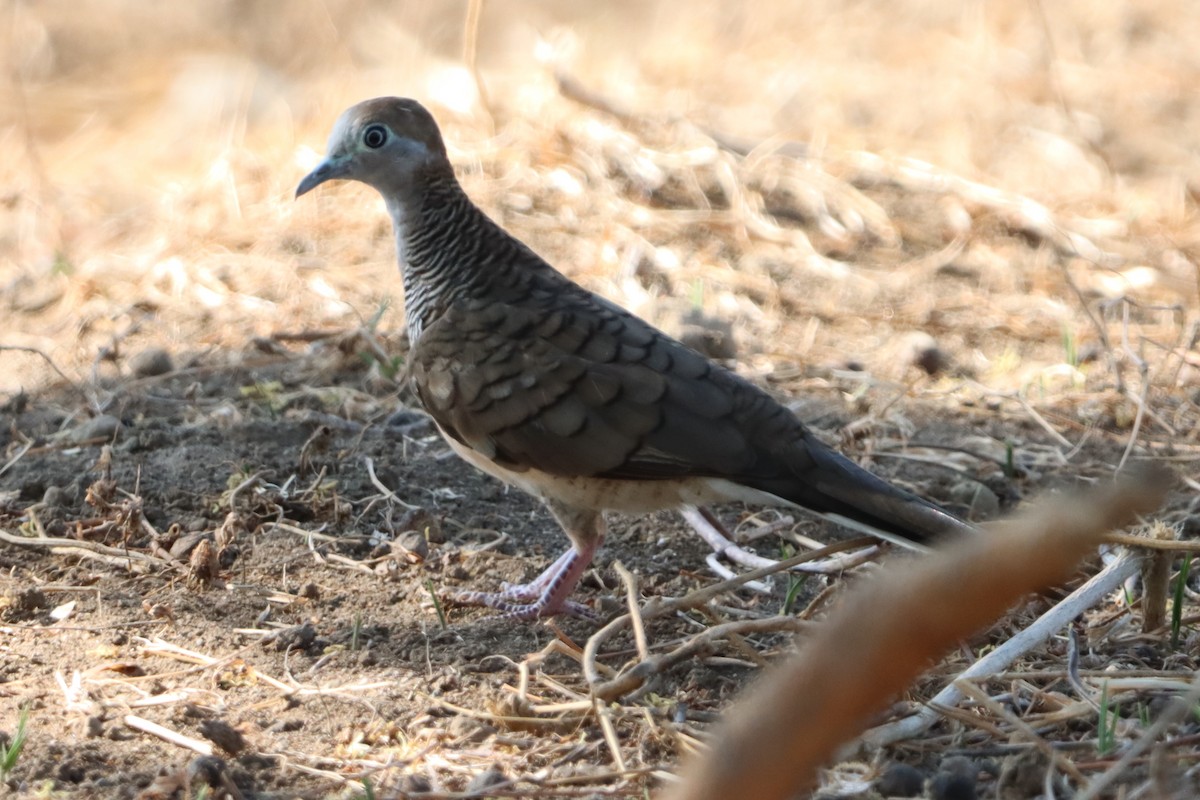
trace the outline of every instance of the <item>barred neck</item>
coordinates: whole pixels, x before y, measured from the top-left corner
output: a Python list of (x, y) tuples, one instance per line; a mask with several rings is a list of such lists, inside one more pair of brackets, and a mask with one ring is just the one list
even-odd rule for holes
[(406, 321), (410, 342), (415, 344), (423, 330), (436, 320), (457, 297), (467, 276), (463, 274), (464, 258), (459, 254), (465, 249), (461, 241), (471, 228), (472, 206), (453, 178), (443, 178), (420, 182), (426, 184), (387, 201), (394, 223), (398, 256), (404, 283)]
[(525, 291), (534, 275), (553, 270), (522, 244), (505, 232), (473, 204), (451, 173), (427, 177), (405, 191), (385, 198), (393, 219), (404, 286), (406, 321), (410, 342), (415, 344), (423, 331), (439, 318), (453, 302), (474, 297), (489, 297), (502, 300)]

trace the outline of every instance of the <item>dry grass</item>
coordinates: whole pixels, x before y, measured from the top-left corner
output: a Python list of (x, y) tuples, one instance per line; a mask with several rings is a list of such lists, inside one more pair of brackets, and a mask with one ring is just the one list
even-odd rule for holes
[[(934, 460), (953, 475), (953, 501), (969, 507), (959, 488), (1007, 486), (1012, 497), (1100, 479), (1148, 457), (1171, 462), (1185, 481), (1160, 520), (1190, 534), (1200, 446), (1195, 390), (1200, 383), (1200, 163), (1193, 132), (1200, 129), (1200, 7), (1185, 0), (1099, 5), (1093, 2), (962, 4), (915, 0), (898, 3), (612, 3), (484, 3), (476, 54), (487, 102), (463, 65), (464, 8), (354, 0), (276, 4), (8, 3), (0, 5), (0, 144), (0, 405), (26, 391), (37, 399), (69, 380), (73, 415), (100, 412), (148, 387), (131, 376), (130, 358), (146, 348), (166, 348), (184, 370), (241, 366), (275, 342), (326, 336), (383, 354), (403, 324), (390, 230), (375, 195), (343, 185), (297, 204), (290, 197), (341, 108), (370, 94), (406, 94), (424, 99), (440, 118), (467, 190), (502, 223), (577, 280), (678, 333), (692, 311), (735, 332), (739, 370), (797, 400), (802, 413), (835, 405), (857, 421), (843, 430), (848, 447), (877, 460)], [(492, 786), (492, 795), (635, 794), (701, 735), (694, 723), (663, 723), (669, 703), (648, 690), (601, 705), (590, 695), (601, 677), (532, 660), (495, 710), (467, 709), (509, 737), (481, 757), (472, 742), (392, 750), (397, 731), (348, 730), (333, 754), (285, 752), (291, 768), (337, 785), (415, 763), (448, 783), (499, 757), (507, 775), (536, 781)], [(978, 687), (1026, 713), (1024, 721), (1087, 776), (1108, 768), (1140, 731), (1136, 712), (1120, 719), (1112, 749), (1098, 754), (1095, 704), (1059, 691), (1066, 677), (1100, 678), (1066, 663), (1075, 646), (1059, 641)], [(1136, 588), (1125, 606), (1114, 595), (1086, 615), (1084, 629), (1116, 704), (1135, 709), (1180, 691), (1194, 670), (1191, 635), (1171, 645), (1169, 628), (1135, 632), (1143, 613)], [(752, 667), (780, 646), (769, 613), (726, 596), (723, 605), (654, 629), (658, 655), (700, 646), (711, 657)], [(960, 747), (1001, 757), (1042, 751), (1024, 728), (977, 697), (935, 731), (889, 752), (914, 759)], [(1183, 725), (1123, 785), (1132, 794), (1195, 780), (1196, 737)], [(200, 655), (148, 641), (148, 655), (196, 664), (197, 675), (243, 669), (239, 654)], [(965, 647), (925, 678), (913, 696), (928, 699), (975, 656)], [(270, 704), (314, 684), (271, 674), (246, 702)], [(376, 691), (373, 681), (350, 676), (327, 691), (351, 703)], [(12, 435), (0, 479), (42, 446)], [(553, 767), (579, 757), (578, 746), (605, 768), (560, 779)], [(990, 633), (989, 646), (1025, 625), (1034, 612), (1024, 608)], [(861, 764), (829, 773), (830, 787), (871, 773)], [(613, 671), (638, 651), (633, 640), (606, 659)], [(128, 496), (95, 516), (116, 531), (119, 513)], [(1126, 650), (1152, 646), (1161, 660), (1149, 668)], [(321, 353), (297, 355), (321, 386)], [(105, 688), (127, 704), (135, 693), (114, 676)], [(943, 368), (930, 376), (915, 363), (933, 352)], [(598, 738), (578, 744), (569, 733), (591, 725)], [(583, 656), (565, 634), (551, 645)], [(318, 478), (305, 502), (321, 503)], [(335, 567), (371, 572), (376, 563)], [(385, 405), (358, 392), (353, 402)]]
[[(1062, 269), (1078, 274), (1081, 291), (1115, 300), (1129, 292), (1144, 305), (1190, 305), (1196, 297), (1194, 188), (1200, 172), (1187, 132), (1199, 123), (1186, 91), (1200, 66), (1185, 45), (1196, 12), (1184, 3), (1097, 12), (1087, 3), (1054, 5), (1047, 27), (1032, 7), (959, 9), (930, 2), (840, 12), (838, 4), (815, 4), (800, 13), (781, 3), (745, 15), (735, 4), (703, 3), (686, 14), (637, 4), (588, 12), (585, 5), (530, 5), (520, 14), (486, 6), (479, 50), (493, 114), (470, 104), (474, 89), (456, 62), (462, 22), (457, 15), (368, 3), (177, 11), (119, 3), (14, 5), (6, 17), (11, 48), (4, 116), (6, 208), (0, 242), (10, 304), (43, 313), (14, 315), (12, 337), (50, 346), (60, 364), (85, 365), (108, 340), (146, 322), (139, 306), (164, 311), (152, 338), (228, 345), (296, 319), (343, 325), (398, 292), (388, 237), (374, 198), (359, 188), (338, 189), (338, 197), (294, 206), (287, 197), (341, 106), (371, 93), (412, 93), (437, 107), (473, 195), (571, 274), (642, 311), (650, 306), (644, 292), (702, 301), (745, 326), (751, 343), (796, 341), (771, 355), (823, 360), (878, 351), (893, 332), (928, 327), (931, 318), (987, 370), (1019, 369), (1026, 380), (1061, 360), (1064, 329), (1084, 353), (1097, 334), (1063, 282)], [(928, 161), (937, 173), (1032, 197), (1061, 225), (1116, 257), (1096, 263), (1030, 247), (1022, 230), (1047, 224), (923, 178), (888, 186), (909, 158)], [(562, 98), (543, 59), (548, 51), (573, 75), (654, 124), (635, 131)], [(696, 126), (743, 138), (758, 146), (752, 157), (734, 165)], [(805, 234), (826, 255), (854, 261), (855, 271), (809, 275)], [(765, 189), (768, 207), (815, 222), (766, 226), (729, 204), (759, 206)], [(1180, 320), (1143, 308), (1135, 317), (1152, 324), (1160, 346), (1175, 346)], [(805, 142), (815, 157), (782, 168), (772, 153), (785, 140)], [(966, 281), (923, 280), (949, 267), (970, 273)], [(831, 337), (825, 319), (862, 318), (859, 331), (843, 322)], [(969, 341), (964, 329), (999, 330), (985, 342)], [(798, 341), (793, 332), (814, 317), (824, 324)], [(727, 197), (738, 177), (749, 196)]]

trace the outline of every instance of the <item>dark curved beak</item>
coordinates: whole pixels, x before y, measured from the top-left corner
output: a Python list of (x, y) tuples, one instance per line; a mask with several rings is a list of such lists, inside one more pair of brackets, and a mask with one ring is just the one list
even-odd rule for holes
[(329, 156), (320, 163), (317, 167), (304, 177), (297, 187), (294, 198), (298, 198), (325, 182), (330, 180), (343, 179), (347, 176), (349, 169), (349, 159), (344, 156)]

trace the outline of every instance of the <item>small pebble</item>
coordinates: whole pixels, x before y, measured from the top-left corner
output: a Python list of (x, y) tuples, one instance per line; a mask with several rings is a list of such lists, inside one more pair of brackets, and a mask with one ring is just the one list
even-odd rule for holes
[(976, 785), (980, 767), (971, 759), (963, 756), (955, 756), (944, 759), (939, 766), (938, 773), (930, 783), (929, 794), (932, 800), (975, 800), (977, 793)]
[(278, 733), (293, 732), (302, 729), (304, 725), (304, 721), (300, 719), (283, 720), (279, 719), (269, 724), (266, 728), (267, 732)]
[(975, 780), (962, 775), (946, 773), (940, 773), (933, 778), (930, 784), (929, 795), (932, 800), (975, 800), (976, 796)]
[(456, 738), (466, 736), (471, 733), (479, 727), (479, 723), (473, 718), (466, 716), (459, 715), (452, 718), (448, 723), (446, 729), (449, 736)]
[(16, 598), (15, 607), (22, 611), (29, 612), (49, 607), (49, 602), (44, 592), (39, 587), (31, 587), (18, 593)]
[(875, 783), (875, 790), (881, 795), (888, 797), (914, 797), (922, 793), (925, 777), (919, 770), (909, 765), (900, 763), (895, 763), (890, 765)]
[(506, 780), (503, 773), (497, 766), (492, 766), (487, 770), (477, 775), (470, 781), (465, 789), (465, 793), (469, 795), (481, 795), (485, 794), (487, 789)]
[(980, 766), (976, 761), (966, 756), (959, 755), (955, 756), (949, 756), (941, 761), (938, 768), (939, 772), (948, 773), (963, 776), (975, 780), (981, 770)]
[(426, 777), (418, 775), (411, 774), (403, 776), (399, 787), (401, 796), (409, 794), (417, 794), (432, 792), (432, 786)]
[(949, 492), (949, 499), (956, 504), (967, 507), (969, 511), (967, 517), (972, 520), (981, 520), (990, 519), (998, 515), (1000, 511), (1000, 502), (998, 496), (986, 486), (976, 481), (964, 480), (953, 485)]
[(936, 340), (929, 334), (922, 331), (914, 331), (903, 336), (901, 340), (901, 349), (902, 357), (905, 363), (918, 368), (930, 375), (935, 375), (945, 370), (949, 365), (949, 358), (945, 352), (941, 350)]
[(385, 418), (385, 427), (398, 429), (401, 433), (411, 433), (417, 429), (430, 424), (430, 418), (423, 413), (402, 407)]
[(66, 490), (60, 487), (52, 485), (46, 488), (42, 498), (42, 503), (49, 509), (60, 509), (68, 507), (71, 503)]
[[(273, 638), (274, 650), (283, 651), (291, 649), (306, 650), (316, 642), (316, 631), (310, 621), (303, 624), (280, 630), (278, 634)], [(264, 646), (268, 640), (264, 640)]]
[(393, 543), (395, 551), (408, 557), (417, 562), (423, 561), (428, 557), (429, 545), (423, 532), (415, 530), (409, 530), (400, 534)]
[(128, 361), (129, 370), (136, 377), (151, 377), (165, 374), (174, 371), (174, 366), (171, 356), (166, 350), (159, 348), (149, 348), (134, 355)]
[(396, 530), (403, 531), (418, 531), (426, 538), (427, 542), (435, 543), (443, 543), (445, 539), (439, 518), (423, 508), (408, 509), (396, 523)]
[(58, 779), (67, 783), (78, 784), (82, 782), (86, 776), (86, 772), (81, 764), (72, 761), (68, 761), (59, 765), (57, 772)]
[(73, 443), (81, 443), (99, 439), (114, 441), (122, 427), (122, 423), (117, 417), (109, 415), (100, 415), (83, 423), (74, 429), (69, 436)]
[(467, 717), (459, 716), (452, 719), (447, 727), (448, 733), (461, 743), (481, 743), (491, 736), (496, 732), (496, 728), (481, 723), (477, 720)]
[(222, 570), (227, 570), (232, 567), (240, 554), (240, 550), (235, 546), (230, 545), (220, 549), (218, 553), (218, 562)]
[(202, 721), (198, 727), (201, 735), (228, 753), (235, 756), (244, 750), (247, 744), (244, 735), (231, 725), (221, 720), (210, 719)]

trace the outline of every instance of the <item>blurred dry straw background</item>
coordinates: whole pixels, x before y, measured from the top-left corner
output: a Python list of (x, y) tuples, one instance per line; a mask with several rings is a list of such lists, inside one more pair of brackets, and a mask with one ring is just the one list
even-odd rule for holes
[[(892, 4), (790, 3), (483, 3), (474, 55), (486, 95), (463, 61), (466, 3), (341, 2), (148, 4), (113, 2), (8, 2), (3, 11), (5, 63), (0, 263), (7, 344), (38, 346), (64, 366), (88, 364), (113, 336), (227, 346), (299, 321), (344, 325), (400, 291), (377, 200), (358, 188), (340, 188), (338, 199), (295, 206), (288, 196), (341, 108), (368, 95), (405, 93), (426, 101), (439, 115), (469, 190), (494, 214), (575, 277), (644, 313), (653, 296), (684, 298), (732, 319), (754, 352), (832, 358), (834, 350), (882, 369), (897, 361), (882, 354), (898, 335), (920, 328), (959, 347), (977, 371), (1027, 369), (1008, 389), (1057, 360), (1065, 331), (1084, 353), (1097, 335), (1061, 279), (1065, 268), (1089, 296), (1116, 300), (1137, 291), (1146, 302), (1194, 307), (1198, 120), (1199, 10), (1187, 2), (1022, 4), (918, 2)], [(642, 121), (634, 126), (563, 97), (553, 77), (558, 70)], [(17, 374), (44, 377), (44, 365), (7, 354), (2, 389), (14, 392)], [(704, 132), (733, 137), (750, 147), (747, 157), (734, 159)], [(786, 142), (803, 142), (811, 157), (781, 164)], [(975, 180), (995, 191), (982, 197), (955, 184)], [(780, 283), (800, 286), (798, 299), (780, 292)]]
[[(9, 787), (102, 792), (117, 752), (124, 795), (184, 792), (180, 763), (212, 744), (151, 740), (141, 717), (188, 732), (219, 720), (251, 742), (199, 730), (236, 763), (225, 782), (291, 797), (379, 789), (379, 796), (485, 790), (491, 796), (642, 796), (662, 782), (742, 684), (838, 598), (841, 579), (818, 579), (767, 595), (711, 585), (702, 550), (665, 514), (618, 527), (605, 551), (640, 575), (642, 594), (678, 604), (645, 625), (660, 668), (648, 679), (646, 643), (623, 631), (596, 645), (594, 627), (515, 627), (459, 611), (444, 628), (434, 591), (476, 580), (517, 579), (561, 544), (533, 507), (459, 465), (403, 405), (403, 312), (391, 230), (376, 194), (340, 183), (293, 203), (295, 183), (317, 162), (336, 114), (370, 95), (411, 95), (434, 111), (466, 189), (487, 212), (566, 273), (768, 386), (858, 459), (976, 520), (994, 516), (1031, 495), (1104, 480), (1142, 460), (1166, 461), (1182, 478), (1154, 527), (1163, 540), (1194, 534), (1200, 475), (1200, 5), (1191, 0), (1002, 2), (932, 0), (779, 2), (512, 0), (508, 2), (0, 0), (0, 534), (35, 541), (0, 549), (0, 728), (30, 707), (42, 742), (19, 762)], [(859, 786), (900, 760), (933, 772), (944, 755), (985, 750), (1004, 766), (986, 779), (997, 797), (1037, 796), (1045, 784), (1077, 788), (1100, 772), (1134, 794), (1195, 789), (1198, 733), (1186, 720), (1170, 730), (1171, 768), (1114, 766), (1163, 699), (1183, 693), (1195, 665), (1195, 579), (1168, 553), (1150, 589), (1108, 593), (1080, 617), (1083, 646), (1061, 634), (998, 677), (978, 678), (971, 707), (822, 777), (826, 786)], [(938, 664), (896, 714), (933, 697), (980, 652), (1007, 641), (1051, 602), (1039, 597)], [(730, 523), (772, 530), (754, 546), (773, 559), (813, 547), (808, 522), (723, 509)], [(1096, 714), (1104, 675), (1125, 716)], [(594, 703), (599, 676), (623, 690)], [(713, 591), (696, 608), (685, 602), (700, 583)], [(1162, 616), (1173, 575), (1175, 625)], [(93, 549), (63, 554), (65, 535)], [(1032, 771), (1009, 763), (1041, 753)], [(595, 578), (617, 595), (622, 578)]]

